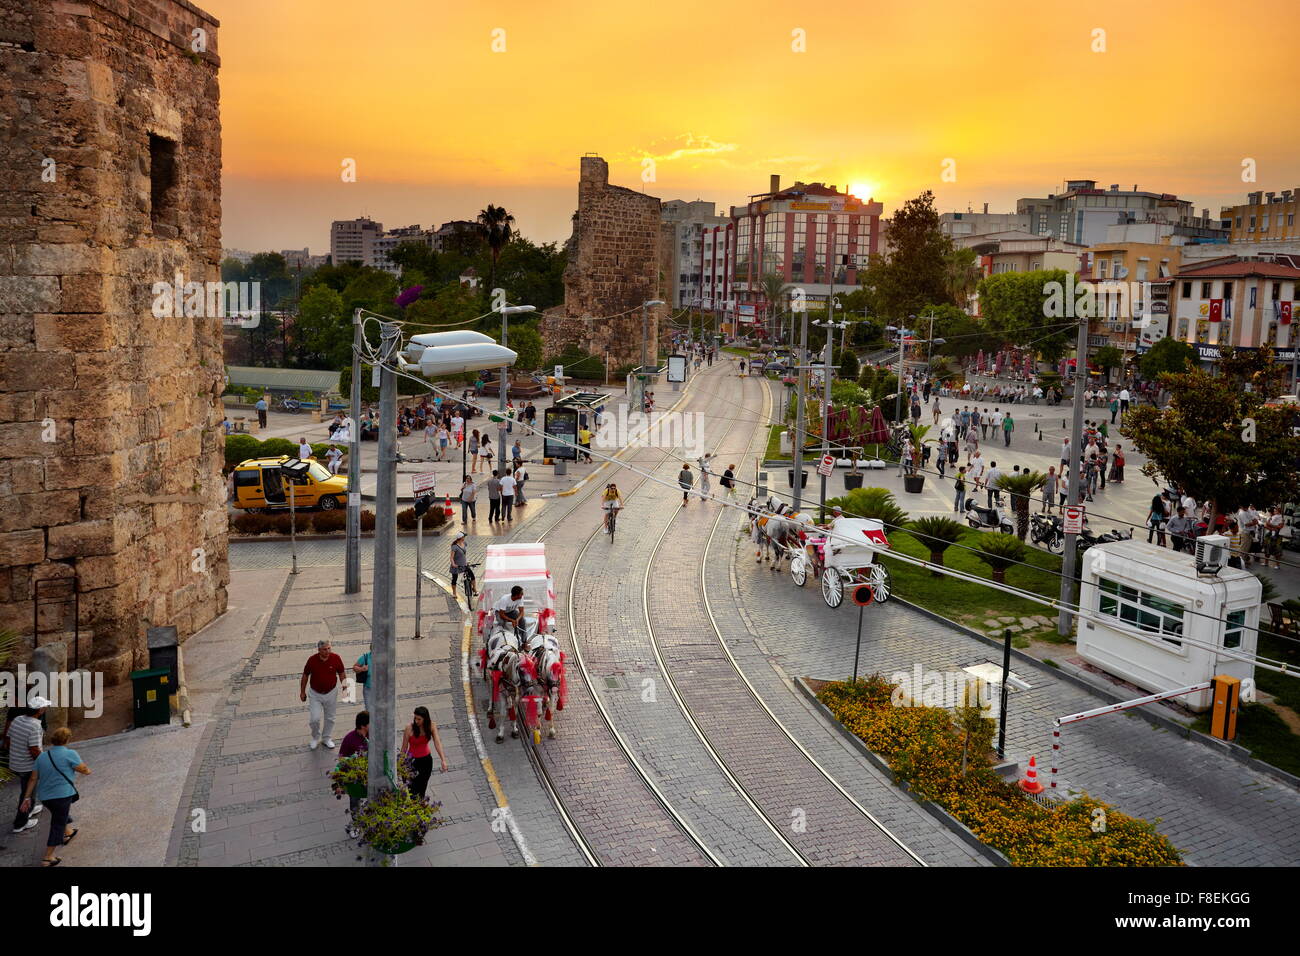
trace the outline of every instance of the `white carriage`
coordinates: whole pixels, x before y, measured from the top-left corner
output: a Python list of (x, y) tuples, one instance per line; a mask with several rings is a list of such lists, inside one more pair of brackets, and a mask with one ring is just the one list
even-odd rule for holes
[(494, 616), (491, 609), (501, 597), (508, 596), (515, 585), (522, 587), (525, 614), (531, 624), (535, 621), (536, 630), (543, 633), (554, 633), (556, 626), (556, 598), (553, 581), (546, 564), (545, 545), (539, 542), (487, 545), (484, 570), (477, 600), (476, 628), (480, 637), (484, 637), (491, 626)]
[(795, 584), (802, 587), (810, 575), (820, 580), (823, 599), (830, 608), (838, 608), (843, 601), (846, 588), (862, 583), (869, 584), (872, 588), (875, 602), (887, 601), (892, 591), (890, 572), (877, 557), (877, 552), (890, 549), (883, 523), (875, 519), (839, 518), (833, 521), (828, 534), (807, 534), (803, 549), (791, 557), (790, 572)]

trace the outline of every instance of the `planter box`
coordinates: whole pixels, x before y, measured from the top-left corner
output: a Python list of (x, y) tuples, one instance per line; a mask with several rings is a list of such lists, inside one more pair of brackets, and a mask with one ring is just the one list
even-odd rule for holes
[(904, 487), (906, 492), (917, 494), (922, 493), (925, 479), (925, 475), (906, 475), (904, 478)]
[(860, 473), (847, 472), (843, 475), (845, 490), (852, 490), (863, 487), (864, 479), (864, 475)]
[[(788, 483), (792, 489), (795, 485), (795, 474), (794, 469), (787, 469)], [(800, 471), (800, 480), (801, 478), (800, 488), (806, 488), (807, 486), (808, 474), (806, 470)]]

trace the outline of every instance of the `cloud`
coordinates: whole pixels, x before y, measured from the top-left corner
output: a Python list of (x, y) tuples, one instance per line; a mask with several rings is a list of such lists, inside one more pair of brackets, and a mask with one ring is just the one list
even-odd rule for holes
[(676, 138), (681, 144), (662, 152), (654, 151), (670, 145), (658, 146), (636, 155), (623, 157), (628, 160), (638, 162), (646, 158), (652, 159), (657, 163), (686, 159), (714, 157), (740, 149), (739, 143), (721, 143), (706, 135), (698, 135), (688, 133)]

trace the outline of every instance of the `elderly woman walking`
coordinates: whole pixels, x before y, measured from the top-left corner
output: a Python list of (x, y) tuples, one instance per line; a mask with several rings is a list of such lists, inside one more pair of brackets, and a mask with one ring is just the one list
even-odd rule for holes
[(694, 477), (690, 469), (689, 463), (683, 463), (682, 469), (679, 474), (678, 479), (678, 483), (683, 493), (683, 498), (681, 507), (685, 507), (688, 501), (690, 492), (694, 484)]

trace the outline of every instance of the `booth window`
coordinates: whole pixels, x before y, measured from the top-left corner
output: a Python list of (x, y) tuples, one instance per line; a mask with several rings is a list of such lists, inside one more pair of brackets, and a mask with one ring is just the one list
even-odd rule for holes
[(1228, 649), (1241, 647), (1245, 626), (1246, 610), (1229, 611), (1227, 615), (1223, 646)]
[(1160, 635), (1161, 639), (1177, 647), (1182, 647), (1181, 637), (1183, 626), (1184, 606), (1105, 578), (1100, 578), (1098, 582), (1099, 594), (1098, 609), (1100, 613), (1113, 617), (1142, 631)]

